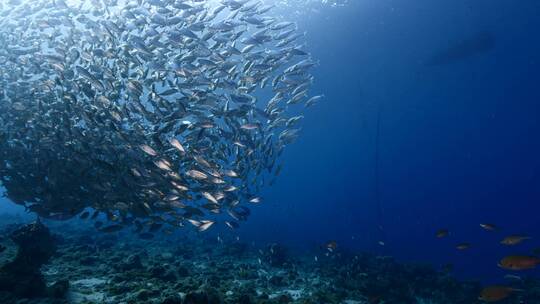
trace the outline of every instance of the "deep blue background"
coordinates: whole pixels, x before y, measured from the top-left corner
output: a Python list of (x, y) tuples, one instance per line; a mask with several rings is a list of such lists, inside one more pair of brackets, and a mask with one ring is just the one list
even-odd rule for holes
[[(316, 81), (313, 93), (326, 95), (325, 101), (307, 112), (301, 138), (284, 152), (284, 169), (276, 184), (264, 191), (264, 203), (253, 207), (253, 216), (239, 231), (241, 238), (260, 244), (277, 242), (305, 250), (316, 248), (329, 240), (337, 240), (341, 249), (366, 251), (393, 256), (403, 261), (429, 262), (438, 265), (453, 263), (458, 277), (500, 282), (504, 273), (496, 265), (500, 258), (511, 253), (530, 254), (533, 248), (540, 247), (540, 13), (540, 2), (536, 0), (474, 0), (432, 1), (353, 0), (346, 7), (326, 8), (291, 16), (307, 33), (308, 47), (320, 64), (315, 71)], [(496, 38), (495, 50), (447, 65), (427, 68), (423, 63), (438, 51), (482, 31), (490, 31)], [(377, 111), (381, 107), (380, 160), (380, 184), (386, 247), (378, 246), (379, 235), (375, 196), (375, 135)], [(533, 239), (513, 248), (505, 248), (498, 243), (502, 237), (515, 233), (529, 234)], [(484, 232), (478, 225), (483, 222), (494, 223), (502, 228), (496, 233)], [(439, 228), (448, 228), (452, 234), (446, 239), (436, 239), (434, 235)], [(472, 249), (460, 253), (453, 247), (460, 242), (471, 242)], [(525, 274), (540, 275), (533, 271)]]
[[(437, 265), (452, 263), (459, 277), (499, 282), (505, 273), (496, 266), (500, 258), (511, 253), (530, 254), (533, 248), (540, 247), (540, 2), (533, 0), (516, 2), (499, 0), (415, 1), (354, 1), (344, 8), (325, 9), (299, 18), (299, 27), (308, 31), (308, 46), (321, 65), (317, 68), (315, 91), (326, 95), (326, 100), (306, 115), (303, 134), (286, 152), (284, 170), (276, 185), (266, 191), (265, 204), (255, 208), (254, 214), (242, 231), (243, 236), (260, 242), (275, 241), (308, 248), (336, 239), (341, 247), (392, 255), (401, 260), (427, 262)], [(494, 34), (496, 46), (492, 51), (446, 65), (427, 68), (424, 64), (434, 53), (482, 31)], [(380, 142), (380, 183), (387, 246), (376, 245), (379, 237), (374, 191), (374, 164), (376, 119), (378, 106), (382, 106)], [(513, 248), (504, 248), (498, 242), (505, 236), (514, 233), (528, 234), (534, 239)], [(484, 231), (478, 225), (484, 222), (494, 223), (502, 228), (497, 234)], [(446, 239), (438, 240), (433, 236), (439, 228), (448, 228), (452, 234)], [(460, 253), (453, 247), (460, 242), (471, 242), (472, 249)]]

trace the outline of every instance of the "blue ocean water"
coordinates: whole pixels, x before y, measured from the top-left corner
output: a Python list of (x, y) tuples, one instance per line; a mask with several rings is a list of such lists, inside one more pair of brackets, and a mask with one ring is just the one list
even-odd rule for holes
[[(540, 2), (533, 0), (514, 2), (499, 0), (461, 0), (449, 2), (420, 1), (356, 0), (341, 6), (315, 5), (284, 13), (306, 32), (307, 47), (320, 63), (314, 72), (316, 81), (313, 93), (326, 95), (325, 100), (307, 112), (299, 140), (284, 152), (282, 173), (274, 186), (263, 190), (264, 203), (253, 207), (252, 216), (237, 232), (242, 239), (260, 244), (279, 242), (300, 250), (315, 250), (330, 240), (336, 240), (342, 250), (366, 251), (395, 257), (399, 260), (429, 263), (438, 266), (452, 263), (457, 277), (498, 282), (505, 273), (497, 267), (497, 260), (508, 254), (529, 254), (540, 245), (539, 203), (540, 199), (539, 87), (540, 73)], [(493, 48), (437, 65), (427, 64), (433, 56), (479, 33), (489, 33), (495, 42)], [(518, 247), (508, 248), (498, 244), (503, 237), (512, 234), (523, 234), (533, 237)], [(492, 223), (501, 228), (496, 233), (481, 230), (479, 223)], [(437, 239), (434, 233), (443, 227), (450, 230), (449, 238)], [(470, 250), (458, 251), (454, 246), (463, 242), (471, 243)], [(3, 208), (12, 212), (12, 206), (6, 203)], [(539, 275), (538, 270), (526, 274)]]
[[(539, 246), (540, 225), (538, 219), (540, 196), (540, 92), (538, 88), (540, 77), (539, 1), (457, 1), (445, 2), (421, 0), (413, 2), (386, 1), (353, 1), (344, 7), (328, 8), (299, 18), (299, 26), (307, 31), (308, 46), (320, 63), (316, 71), (315, 91), (326, 95), (326, 100), (307, 114), (301, 138), (284, 155), (284, 170), (275, 186), (265, 190), (265, 204), (255, 208), (252, 218), (242, 229), (241, 235), (260, 242), (274, 241), (308, 249), (330, 240), (337, 240), (342, 247), (379, 253), (407, 261), (428, 262), (437, 265), (453, 264), (455, 273), (462, 278), (500, 281), (504, 273), (497, 265), (498, 260), (508, 254), (531, 254), (532, 249)], [(481, 32), (489, 32), (494, 38), (494, 48), (437, 66), (427, 66), (426, 62), (435, 54)], [(376, 199), (375, 166), (377, 114), (380, 109), (379, 155), (379, 190), (383, 214), (379, 222)], [(517, 247), (506, 248), (498, 242), (510, 233), (530, 235), (533, 239)], [(486, 222), (501, 227), (497, 233), (484, 231), (478, 224)], [(436, 230), (448, 228), (451, 235), (445, 239), (435, 239)], [(471, 248), (463, 252), (456, 250), (455, 245), (470, 241)], [(381, 237), (385, 237), (385, 247), (377, 244)], [(383, 233), (377, 228), (383, 224)]]

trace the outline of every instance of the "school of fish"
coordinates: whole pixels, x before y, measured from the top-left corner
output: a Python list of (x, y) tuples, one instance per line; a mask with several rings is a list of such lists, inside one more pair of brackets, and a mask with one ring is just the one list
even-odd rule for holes
[[(506, 271), (524, 271), (534, 269), (540, 266), (540, 257), (538, 257), (539, 250), (537, 249), (532, 253), (535, 255), (511, 255), (503, 257), (497, 264), (497, 266)], [(501, 285), (491, 285), (483, 288), (478, 299), (484, 302), (494, 303), (503, 301), (512, 296), (514, 293), (523, 291), (523, 289), (515, 288), (511, 286)], [(531, 240), (530, 236), (513, 234), (503, 238), (499, 243), (505, 246), (516, 246), (527, 240)], [(496, 225), (487, 223), (481, 223), (480, 227), (486, 231), (493, 233), (501, 230)], [(512, 274), (507, 274), (503, 278), (516, 284), (521, 284), (523, 280), (519, 276)], [(437, 230), (435, 235), (438, 239), (447, 237), (451, 234), (448, 229), (445, 228)], [(467, 250), (471, 248), (471, 243), (461, 243), (455, 246), (457, 250)]]
[(272, 184), (281, 171), (280, 156), (284, 148), (298, 137), (304, 110), (320, 101), (324, 97), (308, 95), (314, 79), (310, 71), (317, 64), (301, 43), (303, 36), (294, 24), (269, 15), (272, 8), (256, 0), (223, 0), (212, 6), (201, 0), (87, 0), (75, 5), (62, 0), (10, 0), (0, 5), (0, 177), (8, 198), (45, 218), (61, 220), (76, 217), (94, 219), (96, 228), (105, 232), (114, 232), (133, 225), (142, 236), (161, 230), (170, 230), (190, 224), (200, 231), (208, 230), (217, 220), (216, 215), (221, 214), (226, 227), (235, 228), (250, 215), (249, 205), (263, 201), (258, 195), (263, 186)]

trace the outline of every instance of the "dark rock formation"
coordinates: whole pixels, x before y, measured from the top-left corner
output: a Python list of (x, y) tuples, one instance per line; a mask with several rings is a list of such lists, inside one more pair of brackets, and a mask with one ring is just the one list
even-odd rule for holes
[(166, 298), (165, 298), (162, 303), (163, 304), (182, 304), (182, 298), (178, 296), (171, 296)]
[(283, 294), (284, 295), (280, 295), (277, 299), (278, 303), (283, 304), (291, 303), (293, 300), (289, 295)]
[(23, 226), (12, 232), (10, 238), (18, 247), (17, 255), (13, 261), (3, 266), (0, 270), (0, 291), (5, 291), (13, 294), (18, 297), (27, 298), (39, 297), (47, 295), (47, 289), (46, 284), (40, 271), (40, 267), (44, 264), (48, 262), (55, 252), (56, 248), (54, 240), (49, 231), (41, 222), (38, 221), (33, 223)]
[(207, 294), (203, 292), (193, 292), (188, 294), (187, 293), (185, 300), (184, 299), (184, 304), (209, 304), (209, 300)]
[(240, 296), (237, 302), (240, 304), (251, 304), (254, 302), (252, 301), (250, 296), (246, 294), (244, 294)]
[(285, 265), (289, 260), (288, 252), (287, 252), (286, 248), (278, 244), (272, 244), (267, 247), (267, 248), (264, 253), (264, 260), (272, 266), (277, 267), (281, 267)]

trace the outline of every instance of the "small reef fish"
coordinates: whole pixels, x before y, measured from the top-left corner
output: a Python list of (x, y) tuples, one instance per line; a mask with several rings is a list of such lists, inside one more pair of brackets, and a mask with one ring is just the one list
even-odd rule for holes
[(441, 229), (436, 232), (436, 237), (439, 238), (443, 238), (448, 236), (449, 235), (449, 231), (446, 229)]
[(261, 201), (262, 200), (258, 197), (254, 197), (250, 199), (249, 202), (252, 203), (257, 204), (255, 203), (260, 203)]
[(508, 246), (513, 246), (521, 243), (526, 240), (530, 239), (532, 237), (517, 235), (510, 235), (512, 236), (505, 237), (500, 243), (500, 244)]
[(460, 243), (462, 244), (458, 244), (456, 247), (456, 249), (461, 250), (466, 250), (470, 248), (471, 246), (471, 244), (469, 243)]
[(540, 263), (540, 258), (531, 256), (525, 256), (515, 255), (513, 256), (509, 256), (502, 258), (498, 264), (499, 268), (500, 267), (507, 270), (518, 271), (532, 269), (536, 268)]
[(334, 252), (337, 248), (338, 246), (336, 241), (331, 241), (326, 244), (326, 248), (331, 252)]
[(485, 230), (489, 231), (493, 231), (497, 230), (497, 227), (495, 225), (491, 224), (483, 223), (484, 224), (479, 224), (481, 225), (479, 226)]
[(189, 219), (188, 221), (198, 229), (198, 231), (203, 232), (209, 229), (215, 222), (210, 220), (204, 220), (196, 221), (198, 220)]
[(520, 276), (509, 274), (508, 274), (504, 276), (504, 279), (511, 281), (517, 282), (521, 282), (523, 280)]
[(495, 302), (503, 301), (505, 299), (511, 296), (512, 293), (516, 291), (520, 291), (520, 290), (512, 288), (513, 287), (495, 285), (494, 286), (490, 286), (483, 288), (480, 294), (479, 299), (479, 300), (490, 303)]
[(157, 156), (157, 152), (152, 148), (148, 145), (144, 144), (145, 145), (141, 145), (140, 148), (142, 151), (151, 156)]

